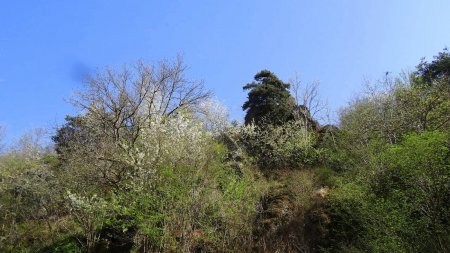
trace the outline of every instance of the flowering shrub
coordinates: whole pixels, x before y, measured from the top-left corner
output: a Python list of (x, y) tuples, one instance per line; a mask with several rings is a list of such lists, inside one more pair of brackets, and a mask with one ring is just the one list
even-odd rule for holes
[(242, 127), (241, 134), (241, 139), (249, 154), (256, 158), (256, 162), (262, 169), (293, 168), (298, 168), (312, 165), (317, 161), (320, 151), (313, 147), (316, 141), (315, 133), (309, 131), (299, 122), (288, 122), (279, 126), (274, 126), (270, 125), (263, 128), (251, 124)]
[(99, 231), (101, 230), (107, 214), (108, 208), (107, 202), (103, 199), (99, 197), (95, 194), (89, 197), (85, 196), (81, 196), (77, 194), (67, 191), (67, 196), (69, 207), (70, 214), (73, 216), (82, 229), (86, 240), (86, 250), (90, 252), (94, 252), (96, 244), (100, 237)]
[[(127, 174), (113, 191), (101, 187), (103, 191), (93, 190), (99, 194), (91, 197), (68, 193), (70, 212), (82, 229), (88, 241), (86, 248), (92, 249), (98, 240), (104, 223), (123, 234), (127, 231), (135, 231), (133, 242), (136, 248), (145, 251), (159, 251), (171, 249), (177, 251), (193, 251), (195, 247), (206, 247), (214, 251), (220, 249), (229, 249), (245, 244), (242, 240), (250, 240), (252, 231), (251, 222), (256, 207), (264, 187), (255, 177), (255, 172), (247, 169), (238, 173), (225, 160), (227, 149), (215, 139), (222, 130), (213, 131), (203, 117), (185, 111), (168, 117), (156, 116), (146, 121), (134, 146), (124, 141), (108, 147), (114, 150), (114, 162), (118, 164), (117, 171), (127, 167)], [(92, 163), (88, 163), (89, 171), (101, 170), (95, 157), (85, 156), (85, 160), (94, 159)], [(78, 155), (76, 162), (86, 166), (86, 161), (80, 160)]]

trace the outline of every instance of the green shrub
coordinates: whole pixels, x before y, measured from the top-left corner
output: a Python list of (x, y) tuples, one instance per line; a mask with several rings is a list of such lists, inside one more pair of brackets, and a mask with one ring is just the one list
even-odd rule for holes
[(262, 169), (296, 169), (306, 167), (310, 167), (317, 163), (320, 157), (321, 150), (314, 148), (316, 141), (316, 134), (307, 130), (300, 122), (289, 122), (276, 126), (268, 125), (263, 128), (252, 125), (243, 126), (241, 134), (241, 141), (246, 149), (248, 154), (254, 158), (257, 165)]
[(337, 172), (329, 168), (325, 167), (314, 168), (315, 176), (315, 182), (320, 186), (325, 186), (332, 187), (336, 184), (336, 180)]
[[(332, 189), (329, 198), (329, 204), (324, 210), (330, 221), (325, 227), (328, 232), (320, 241), (319, 246), (326, 250), (348, 252), (448, 252), (450, 243), (448, 235), (450, 231), (449, 222), (450, 176), (448, 135), (440, 132), (422, 132), (424, 133), (406, 135), (401, 143), (389, 146), (382, 154), (373, 157), (373, 167), (365, 168), (359, 177), (353, 176), (335, 181), (336, 187)], [(327, 173), (318, 169), (317, 174), (326, 178)]]

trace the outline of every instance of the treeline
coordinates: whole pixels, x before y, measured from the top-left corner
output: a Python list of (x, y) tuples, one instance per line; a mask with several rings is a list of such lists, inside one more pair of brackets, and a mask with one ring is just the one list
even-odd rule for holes
[(302, 87), (298, 81), (286, 83), (267, 69), (257, 73), (253, 82), (243, 86), (249, 97), (242, 107), (246, 112), (245, 123), (229, 122), (227, 110), (212, 98), (201, 82), (189, 80), (185, 77), (186, 68), (181, 59), (150, 65), (140, 62), (123, 70), (106, 69), (91, 77), (71, 101), (81, 110), (79, 115), (67, 116), (65, 124), (59, 127), (52, 138), (54, 145), (50, 147), (39, 143), (40, 132), (26, 135), (13, 147), (3, 152), (0, 159), (0, 252), (450, 252), (450, 55), (445, 49), (430, 62), (422, 60), (415, 71), (400, 78), (387, 75), (340, 112), (338, 125), (323, 125), (315, 118), (321, 107), (315, 84)]

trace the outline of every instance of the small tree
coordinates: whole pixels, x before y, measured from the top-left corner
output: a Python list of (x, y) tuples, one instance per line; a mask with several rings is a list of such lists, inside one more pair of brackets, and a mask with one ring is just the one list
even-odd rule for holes
[(95, 248), (97, 243), (100, 238), (99, 232), (103, 225), (103, 223), (107, 213), (107, 206), (106, 201), (94, 195), (91, 197), (85, 197), (74, 194), (69, 191), (67, 193), (67, 197), (69, 201), (69, 209), (71, 214), (75, 219), (82, 229), (86, 240), (85, 247), (88, 252), (95, 252)]

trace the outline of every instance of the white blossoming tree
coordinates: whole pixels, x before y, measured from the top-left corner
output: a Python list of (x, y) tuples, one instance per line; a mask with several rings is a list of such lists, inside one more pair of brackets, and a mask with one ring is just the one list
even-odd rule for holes
[[(185, 79), (183, 62), (179, 59), (173, 63), (163, 62), (156, 66), (150, 66), (140, 63), (133, 69), (125, 69), (119, 72), (108, 69), (94, 78), (89, 79), (86, 89), (79, 93), (74, 102), (83, 109), (80, 116), (69, 118), (68, 123), (59, 130), (55, 139), (64, 172), (61, 176), (66, 188), (73, 192), (69, 197), (72, 215), (89, 239), (87, 248), (92, 249), (97, 241), (104, 220), (108, 220), (107, 224), (123, 231), (135, 231), (135, 244), (145, 252), (169, 249), (187, 252), (202, 241), (214, 249), (237, 246), (236, 241), (251, 238), (251, 229), (243, 224), (251, 224), (253, 212), (262, 190), (256, 185), (253, 171), (246, 171), (238, 175), (224, 160), (226, 149), (224, 145), (218, 142), (218, 137), (230, 128), (227, 109), (216, 101), (210, 99), (201, 82), (193, 82)], [(107, 206), (100, 205), (100, 199), (107, 201)], [(220, 248), (217, 240), (222, 240)], [(241, 237), (244, 232), (249, 236)]]

